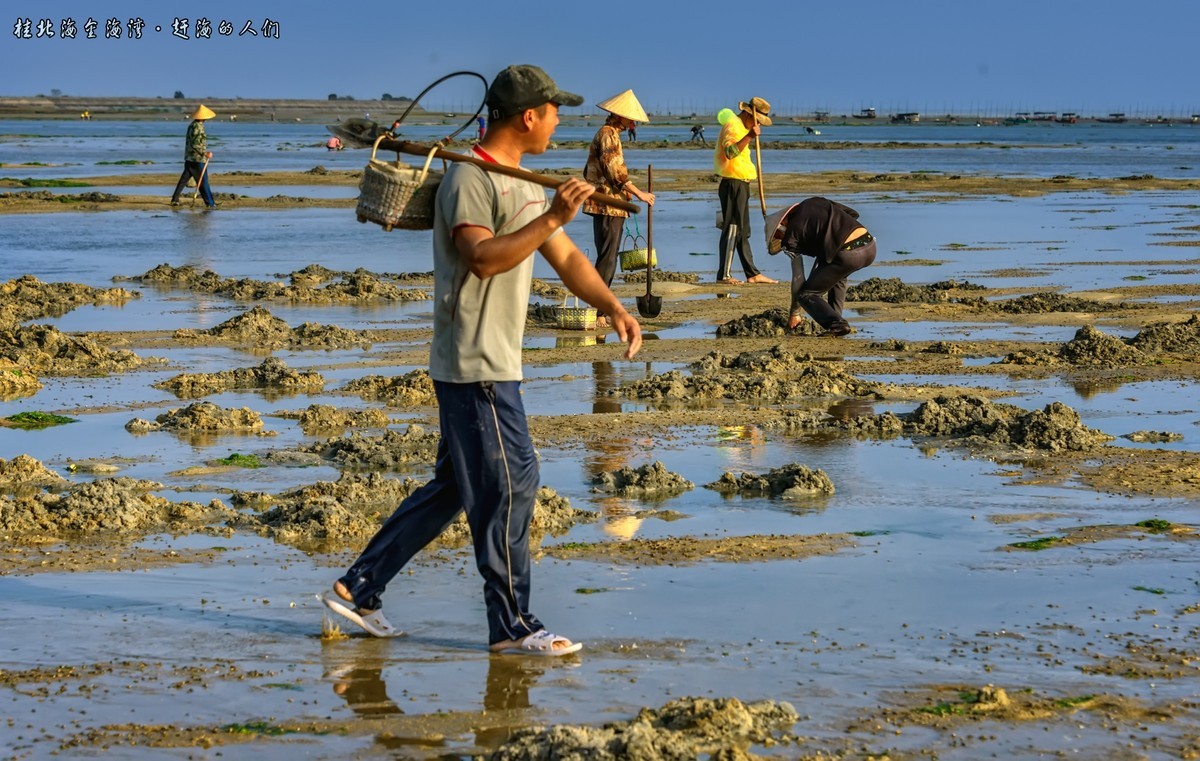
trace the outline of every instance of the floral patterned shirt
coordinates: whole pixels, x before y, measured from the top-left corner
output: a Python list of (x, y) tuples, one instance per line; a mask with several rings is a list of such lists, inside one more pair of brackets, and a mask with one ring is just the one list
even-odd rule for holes
[[(630, 194), (620, 188), (629, 180), (629, 174), (624, 161), (619, 129), (607, 122), (597, 132), (591, 144), (584, 172), (584, 179), (596, 186), (598, 192), (629, 200)], [(623, 210), (603, 205), (589, 198), (583, 203), (582, 210), (585, 214), (628, 217), (629, 213)]]
[(206, 137), (203, 120), (194, 120), (188, 127), (185, 140), (185, 162), (204, 163), (206, 156)]

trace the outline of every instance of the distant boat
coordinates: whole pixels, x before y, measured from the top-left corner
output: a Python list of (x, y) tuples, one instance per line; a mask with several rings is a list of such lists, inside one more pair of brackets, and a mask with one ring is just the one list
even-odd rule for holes
[(1096, 122), (1112, 123), (1125, 123), (1127, 120), (1125, 114), (1115, 112), (1110, 114), (1106, 117), (1097, 117)]
[(890, 119), (891, 123), (916, 123), (920, 121), (920, 116), (918, 112), (905, 112), (893, 115)]
[(864, 108), (858, 113), (853, 115), (854, 118), (865, 119), (873, 119), (877, 118), (876, 108)]
[(1004, 118), (1004, 124), (1009, 125), (1021, 125), (1030, 123), (1030, 116), (1028, 112), (1018, 112), (1012, 117)]
[(1070, 112), (1064, 112), (1055, 120), (1059, 123), (1066, 124), (1074, 124), (1078, 122), (1078, 118), (1077, 114)]

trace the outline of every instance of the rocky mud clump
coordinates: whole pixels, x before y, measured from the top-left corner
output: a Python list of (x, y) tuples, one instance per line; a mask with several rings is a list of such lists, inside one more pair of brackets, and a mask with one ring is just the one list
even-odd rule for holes
[(386, 412), (373, 408), (341, 408), (323, 404), (313, 404), (303, 410), (275, 412), (278, 417), (297, 420), (304, 434), (311, 435), (323, 431), (331, 432), (348, 428), (385, 428), (392, 422)]
[(356, 347), (370, 347), (376, 339), (369, 331), (354, 331), (336, 326), (307, 322), (294, 329), (262, 307), (256, 306), (241, 315), (236, 316), (208, 330), (182, 329), (175, 331), (174, 338), (181, 340), (194, 340), (206, 337), (237, 344), (272, 349), (282, 348), (303, 349), (336, 349)]
[(624, 384), (608, 393), (632, 398), (674, 400), (697, 399), (726, 399), (742, 401), (779, 402), (801, 398), (837, 396), (858, 397), (876, 395), (882, 387), (879, 383), (859, 380), (845, 371), (842, 364), (817, 361), (807, 354), (793, 352), (778, 345), (770, 349), (742, 353), (732, 357), (714, 351), (692, 365), (693, 374), (687, 377), (678, 371), (672, 371), (649, 378)]
[(804, 318), (795, 329), (788, 329), (789, 315), (786, 309), (774, 308), (755, 315), (746, 315), (719, 325), (716, 332), (718, 337), (776, 337), (788, 335), (805, 336), (820, 336), (826, 332), (822, 327), (810, 319)]
[[(319, 482), (275, 496), (259, 493), (236, 493), (232, 499), (235, 505), (269, 508), (257, 515), (240, 514), (229, 522), (232, 527), (249, 529), (287, 544), (305, 549), (320, 548), (324, 550), (359, 547), (372, 536), (403, 499), (420, 487), (421, 483), (410, 478), (398, 480), (373, 473), (344, 473), (337, 482)], [(544, 535), (560, 535), (579, 522), (595, 519), (596, 513), (572, 508), (569, 501), (544, 485), (537, 492), (530, 531), (531, 542), (536, 546)], [(434, 547), (457, 548), (467, 545), (472, 539), (464, 514), (460, 513), (434, 543)]]
[(65, 484), (66, 480), (55, 472), (45, 467), (40, 461), (25, 454), (20, 454), (9, 460), (0, 459), (0, 489), (9, 492), (31, 487), (52, 487)]
[(1172, 323), (1166, 322), (1150, 324), (1128, 341), (1130, 345), (1146, 353), (1157, 352), (1187, 354), (1195, 355), (1200, 353), (1200, 315), (1193, 315), (1185, 321)]
[(0, 497), (0, 532), (10, 538), (23, 538), (36, 541), (49, 537), (73, 537), (84, 535), (110, 534), (124, 537), (139, 536), (157, 531), (187, 532), (232, 517), (234, 513), (217, 499), (206, 506), (191, 502), (172, 502), (150, 492), (163, 488), (163, 484), (123, 477), (73, 485), (63, 493), (43, 492), (20, 498)]
[[(700, 274), (693, 272), (679, 272), (660, 270), (655, 268), (652, 277), (654, 282), (675, 282), (689, 284), (697, 284), (700, 280)], [(646, 280), (646, 271), (643, 269), (622, 274), (623, 282), (627, 284), (644, 284)]]
[(1109, 368), (1145, 364), (1150, 359), (1146, 354), (1120, 338), (1106, 334), (1089, 325), (1079, 328), (1072, 340), (1052, 351), (1022, 351), (1011, 353), (1001, 360), (999, 364), (1013, 364), (1027, 366), (1066, 364), (1073, 366)]
[(907, 435), (949, 437), (969, 446), (999, 446), (1033, 450), (1064, 451), (1089, 451), (1114, 438), (1110, 435), (1084, 426), (1075, 410), (1059, 402), (1053, 402), (1041, 410), (1027, 411), (1015, 406), (998, 403), (976, 396), (940, 397), (922, 404), (910, 414), (900, 415)]
[(362, 270), (340, 274), (339, 280), (317, 288), (312, 282), (324, 282), (319, 278), (303, 275), (288, 284), (249, 279), (223, 278), (210, 270), (200, 270), (190, 264), (176, 268), (164, 263), (139, 276), (114, 279), (188, 289), (195, 292), (208, 293), (236, 300), (271, 300), (310, 303), (364, 303), (376, 301), (404, 301), (429, 299), (429, 294), (420, 290), (400, 287), (382, 281), (380, 277)]
[(521, 730), (490, 756), (491, 761), (543, 761), (547, 759), (587, 759), (591, 761), (658, 761), (706, 758), (734, 761), (755, 758), (746, 752), (751, 745), (773, 746), (795, 744), (799, 739), (790, 731), (800, 717), (791, 704), (767, 700), (745, 704), (735, 698), (705, 698), (685, 697), (670, 702), (658, 709), (643, 708), (633, 720), (608, 723), (600, 727), (567, 725)]
[(371, 375), (350, 381), (341, 388), (342, 392), (359, 395), (365, 400), (379, 400), (390, 406), (415, 406), (436, 404), (436, 398), (432, 380), (426, 369), (417, 369), (398, 377), (392, 376)]
[(622, 467), (615, 471), (601, 473), (592, 479), (592, 491), (611, 494), (621, 497), (645, 499), (660, 499), (676, 495), (694, 488), (694, 484), (681, 476), (668, 470), (662, 462), (657, 460), (652, 463), (636, 468)]
[(847, 289), (846, 300), (863, 302), (870, 301), (892, 303), (906, 303), (933, 304), (953, 301), (953, 291), (972, 291), (987, 290), (982, 286), (972, 284), (966, 281), (958, 282), (953, 280), (943, 281), (927, 285), (908, 285), (898, 278), (870, 278)]
[(68, 335), (49, 325), (16, 326), (0, 327), (0, 361), (7, 361), (18, 369), (47, 375), (68, 376), (86, 376), (125, 372), (143, 366), (144, 360), (129, 350), (110, 350), (89, 337)]
[(551, 283), (539, 278), (533, 278), (530, 285), (531, 293), (535, 294), (544, 298), (555, 300), (566, 299), (569, 295), (569, 290), (560, 285)]
[(1019, 296), (1015, 298), (996, 301), (988, 301), (982, 298), (968, 300), (964, 299), (963, 303), (983, 311), (997, 311), (1007, 314), (1085, 313), (1110, 312), (1127, 308), (1126, 304), (1119, 302), (1104, 302), (1052, 293), (1036, 293)]
[(349, 436), (331, 438), (323, 442), (303, 447), (299, 451), (316, 454), (343, 469), (394, 470), (420, 463), (430, 464), (434, 461), (440, 439), (440, 434), (427, 431), (420, 425), (411, 424), (404, 431), (389, 430), (378, 436), (366, 436), (354, 431)]
[(30, 274), (0, 284), (0, 324), (23, 322), (29, 320), (61, 316), (83, 305), (115, 304), (119, 305), (140, 297), (140, 293), (120, 288), (103, 289), (72, 283), (45, 283)]
[(41, 389), (42, 385), (33, 373), (16, 367), (9, 361), (0, 361), (0, 399), (9, 399), (31, 395)]
[(299, 372), (290, 368), (280, 359), (270, 356), (256, 368), (240, 368), (214, 373), (182, 374), (153, 385), (154, 387), (173, 392), (178, 398), (196, 398), (233, 389), (260, 389), (272, 391), (279, 394), (295, 394), (321, 391), (324, 387), (324, 378), (314, 371)]
[(163, 430), (188, 433), (254, 432), (261, 431), (263, 427), (261, 416), (256, 412), (246, 407), (238, 408), (222, 408), (212, 402), (198, 402), (181, 409), (171, 410), (157, 416), (154, 422), (140, 418), (136, 418), (128, 422), (125, 427), (127, 431), (137, 434)]
[(766, 496), (786, 498), (798, 498), (821, 494), (832, 495), (835, 491), (834, 484), (824, 471), (811, 469), (801, 464), (794, 463), (773, 469), (762, 475), (726, 472), (716, 481), (705, 485), (706, 488), (726, 494), (740, 494), (744, 496)]

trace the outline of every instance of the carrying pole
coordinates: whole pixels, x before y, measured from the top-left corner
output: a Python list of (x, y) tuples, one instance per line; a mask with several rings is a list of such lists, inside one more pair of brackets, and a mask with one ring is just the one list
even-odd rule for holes
[[(468, 156), (421, 144), (385, 138), (378, 143), (378, 148), (425, 157), (432, 151), (433, 156), (448, 161), (472, 164), (486, 171), (520, 179), (555, 190), (567, 180), (556, 179), (524, 170), (484, 161)], [(598, 192), (590, 196), (590, 200), (635, 214), (640, 212), (640, 207), (628, 201)]]
[[(755, 151), (757, 163), (757, 174), (758, 188), (762, 213), (764, 220), (767, 218), (767, 212), (765, 200), (764, 184), (762, 167), (761, 150), (759, 136), (756, 131), (755, 138)], [(752, 97), (751, 104), (752, 113), (754, 120), (754, 126), (758, 128), (757, 110)]]

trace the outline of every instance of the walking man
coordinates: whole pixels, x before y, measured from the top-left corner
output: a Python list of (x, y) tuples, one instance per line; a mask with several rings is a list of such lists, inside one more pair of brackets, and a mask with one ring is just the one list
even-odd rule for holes
[(749, 146), (760, 132), (762, 126), (769, 126), (773, 123), (769, 116), (770, 104), (762, 98), (754, 96), (749, 103), (739, 103), (740, 113), (724, 123), (716, 143), (714, 155), (714, 170), (721, 178), (718, 189), (722, 215), (722, 230), (719, 243), (719, 266), (717, 282), (725, 284), (741, 284), (742, 280), (732, 277), (731, 270), (732, 248), (736, 247), (748, 283), (777, 283), (778, 281), (760, 272), (754, 263), (750, 245), (749, 199), (751, 183), (759, 177), (750, 156)]
[(190, 178), (196, 181), (199, 193), (203, 197), (206, 207), (210, 209), (217, 207), (210, 188), (207, 164), (213, 154), (207, 150), (204, 122), (216, 116), (214, 112), (201, 103), (192, 116), (192, 121), (186, 131), (184, 168), (170, 201), (172, 206), (178, 206), (180, 197)]
[[(438, 403), (441, 435), (433, 479), (404, 500), (323, 599), (326, 607), (380, 638), (401, 634), (383, 615), (381, 594), (406, 563), (464, 511), (472, 534), (477, 568), (483, 580), (491, 652), (555, 656), (578, 651), (583, 645), (550, 633), (530, 611), (531, 565), (528, 534), (539, 474), (521, 397), (521, 350), (535, 251), (539, 251), (571, 291), (607, 314), (631, 359), (643, 342), (639, 325), (601, 280), (594, 267), (563, 231), (595, 188), (577, 177), (561, 184), (550, 202), (541, 186), (455, 162), (441, 182), (436, 199), (433, 236), (435, 293), (430, 368)], [(545, 72), (536, 66), (510, 66), (497, 75), (487, 91), (488, 130), (470, 154), (482, 161), (518, 168), (523, 155), (544, 153), (557, 124), (559, 106), (580, 106), (582, 97), (561, 90)]]

